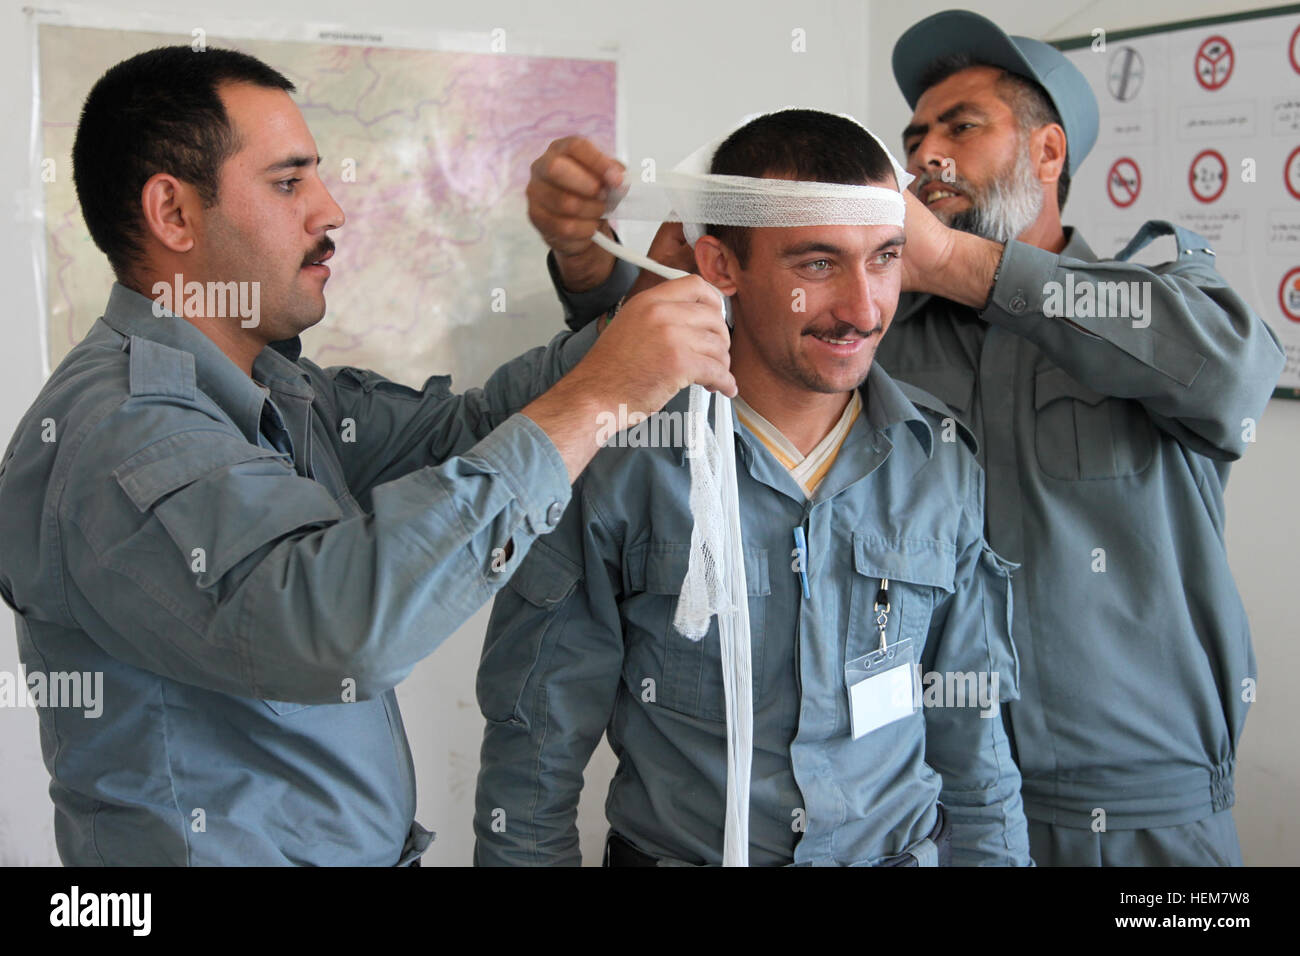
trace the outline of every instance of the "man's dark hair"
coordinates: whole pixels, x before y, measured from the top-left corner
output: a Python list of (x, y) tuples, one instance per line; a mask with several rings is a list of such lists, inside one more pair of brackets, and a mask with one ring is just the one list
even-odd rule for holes
[[(857, 185), (886, 182), (893, 188), (898, 187), (888, 155), (870, 134), (855, 122), (835, 115), (813, 110), (791, 109), (761, 116), (732, 133), (716, 150), (710, 167), (713, 174), (755, 177), (773, 176), (805, 181)], [(705, 232), (715, 236), (733, 251), (741, 267), (746, 268), (750, 247), (749, 227), (711, 226)]]
[(139, 201), (144, 183), (156, 173), (168, 173), (196, 188), (206, 208), (217, 203), (219, 169), (240, 145), (218, 94), (222, 84), (242, 82), (293, 93), (296, 87), (280, 73), (254, 57), (232, 50), (208, 49), (198, 53), (187, 46), (169, 46), (144, 52), (112, 66), (94, 85), (83, 106), (72, 151), (74, 181), (83, 216), (95, 245), (105, 254), (119, 281), (127, 277), (143, 252), (144, 225)]
[[(1054, 123), (1064, 128), (1061, 118), (1045, 89), (1034, 80), (1006, 70), (998, 66), (980, 61), (967, 54), (953, 54), (938, 58), (927, 67), (920, 80), (921, 89), (927, 90), (963, 70), (982, 65), (1002, 71), (997, 83), (999, 98), (1010, 108), (1017, 119), (1022, 139), (1043, 126)], [(1068, 194), (1070, 181), (1068, 160), (1062, 167), (1057, 187), (1058, 211), (1063, 210)]]

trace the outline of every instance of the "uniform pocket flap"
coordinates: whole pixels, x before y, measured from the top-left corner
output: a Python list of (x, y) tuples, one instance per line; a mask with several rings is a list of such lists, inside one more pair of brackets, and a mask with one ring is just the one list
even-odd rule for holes
[(294, 473), (286, 457), (277, 451), (261, 448), (227, 432), (211, 430), (197, 433), (187, 432), (161, 439), (136, 454), (114, 470), (113, 474), (119, 485), (141, 513), (146, 512), (163, 497), (220, 469), (258, 459), (278, 459), (286, 476)]
[(956, 552), (955, 544), (942, 540), (913, 537), (888, 538), (878, 535), (853, 532), (855, 569), (859, 574), (870, 577), (877, 577), (940, 588), (950, 593), (954, 591)]
[(1058, 399), (1066, 397), (1077, 399), (1089, 405), (1096, 405), (1108, 397), (1090, 389), (1069, 376), (1063, 369), (1055, 368), (1039, 372), (1035, 377), (1035, 410), (1041, 409), (1046, 405)]
[(293, 702), (264, 699), (263, 702), (272, 712), (279, 716), (286, 716), (297, 712), (304, 709), (310, 705)]
[[(678, 596), (689, 567), (690, 543), (651, 541), (629, 555), (633, 588), (656, 594)], [(771, 593), (766, 549), (745, 547), (745, 564), (747, 591), (748, 596), (765, 596)], [(642, 574), (636, 573), (636, 565), (642, 565)]]
[(581, 567), (540, 540), (536, 540), (521, 565), (510, 580), (509, 585), (528, 602), (538, 608), (550, 608), (564, 600), (571, 592), (582, 575)]
[(240, 462), (225, 462), (222, 470), (195, 480), (154, 507), (153, 512), (190, 564), (200, 588), (214, 585), (232, 568), (264, 546), (294, 532), (334, 523), (344, 515), (325, 486), (285, 469), (281, 463), (263, 456), (249, 456)]

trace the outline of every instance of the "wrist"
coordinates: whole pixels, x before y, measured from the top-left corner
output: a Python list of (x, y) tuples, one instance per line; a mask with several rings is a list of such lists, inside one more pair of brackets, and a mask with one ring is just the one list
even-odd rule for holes
[[(574, 253), (566, 253), (556, 249), (551, 250), (555, 264), (565, 290), (571, 293), (584, 293), (596, 288), (609, 279), (614, 269), (615, 257), (607, 251), (592, 243), (580, 252)], [(612, 230), (605, 224), (600, 231), (612, 237)]]
[(941, 267), (935, 271), (934, 294), (982, 311), (990, 300), (998, 270), (1006, 245), (971, 234), (953, 230), (952, 243)]
[(598, 450), (601, 415), (605, 405), (593, 393), (593, 385), (587, 376), (575, 369), (559, 381), (549, 390), (521, 410), (523, 415), (532, 420), (551, 440), (564, 462), (570, 482), (575, 480)]

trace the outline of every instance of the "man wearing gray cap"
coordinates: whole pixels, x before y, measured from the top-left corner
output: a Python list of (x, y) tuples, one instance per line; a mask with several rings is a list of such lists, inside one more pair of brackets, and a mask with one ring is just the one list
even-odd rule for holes
[[(1058, 50), (1033, 39), (1008, 36), (989, 20), (965, 10), (931, 15), (907, 31), (894, 47), (892, 69), (914, 114), (903, 138), (919, 204), (908, 210), (907, 251), (913, 291), (877, 354), (892, 375), (939, 395), (978, 436), (987, 477), (987, 537), (996, 551), (1025, 565), (1015, 578), (1014, 638), (1021, 660), (1022, 698), (1006, 714), (1022, 776), (1034, 860), (1045, 865), (1222, 865), (1242, 862), (1231, 809), (1237, 744), (1254, 688), (1255, 664), (1245, 612), (1231, 577), (1223, 541), (1223, 486), (1280, 374), (1284, 356), (1267, 326), (1215, 271), (1208, 241), (1165, 222), (1148, 222), (1115, 260), (1098, 260), (1077, 231), (1060, 225), (1069, 182), (1097, 138), (1097, 101), (1081, 73)], [(1091, 310), (1110, 318), (1061, 317), (1060, 296), (1069, 288), (1114, 305), (1119, 288), (1131, 292), (1126, 310)], [(1178, 260), (1151, 270), (1123, 261), (1158, 234), (1177, 238)]]
[[(1242, 862), (1231, 809), (1237, 743), (1254, 690), (1255, 664), (1246, 616), (1230, 574), (1223, 539), (1223, 490), (1230, 462), (1240, 456), (1283, 366), (1283, 354), (1269, 328), (1218, 274), (1205, 239), (1165, 222), (1149, 222), (1114, 260), (1098, 260), (1078, 233), (1060, 223), (1070, 180), (1098, 137), (1097, 103), (1083, 75), (1054, 48), (1029, 38), (1010, 37), (983, 16), (950, 10), (924, 19), (902, 35), (892, 55), (895, 74), (914, 115), (903, 136), (913, 183), (907, 211), (904, 290), (894, 324), (876, 354), (893, 377), (936, 393), (977, 436), (987, 477), (986, 536), (995, 551), (1025, 565), (1015, 576), (1014, 636), (1021, 663), (1021, 699), (1004, 714), (1021, 769), (1032, 856), (1042, 865), (1228, 865)], [(558, 247), (551, 270), (574, 326), (612, 303), (588, 292), (615, 268), (602, 249)], [(1159, 234), (1176, 237), (1178, 258), (1153, 270), (1123, 261)], [(1064, 294), (1122, 308), (1061, 317)], [(666, 225), (650, 254), (671, 260), (673, 245)]]

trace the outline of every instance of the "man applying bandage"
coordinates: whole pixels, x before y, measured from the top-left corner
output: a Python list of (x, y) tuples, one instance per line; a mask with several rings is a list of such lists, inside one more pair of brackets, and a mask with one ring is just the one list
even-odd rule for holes
[[(726, 335), (714, 290), (694, 276), (634, 298), (616, 329), (565, 334), (503, 366), (482, 388), (455, 395), (441, 376), (413, 390), (356, 367), (322, 368), (301, 356), (299, 334), (323, 319), (334, 232), (345, 219), (320, 177), (317, 146), (282, 74), (242, 52), (184, 47), (152, 49), (114, 66), (93, 86), (81, 114), (73, 156), (77, 192), (90, 233), (118, 275), (103, 316), (57, 368), (20, 424), (0, 466), (0, 597), (17, 612), (19, 651), (29, 672), (103, 676), (102, 713), (39, 710), (61, 860), (76, 865), (406, 865), (419, 860), (432, 835), (415, 821), (415, 777), (394, 686), (496, 592), (563, 512), (573, 480), (598, 448), (591, 419), (629, 402), (657, 408), (692, 381), (732, 391)], [(552, 161), (575, 194), (555, 228), (589, 236), (620, 170), (590, 144), (560, 143)], [(260, 288), (261, 314), (246, 322), (194, 300), (168, 308), (148, 296), (177, 276), (197, 285)]]
[[(693, 249), (701, 275), (730, 298), (733, 315), (732, 366), (740, 392), (735, 407), (734, 440), (752, 647), (753, 764), (748, 851), (754, 865), (844, 865), (1025, 864), (1028, 850), (1016, 771), (1000, 721), (999, 702), (1016, 695), (1016, 665), (1009, 638), (1009, 569), (983, 541), (983, 479), (963, 431), (932, 397), (894, 382), (872, 360), (897, 305), (903, 236), (894, 224), (709, 229)], [(475, 817), (476, 861), (482, 865), (579, 863), (575, 816), (585, 765), (604, 732), (620, 760), (607, 803), (610, 865), (718, 864), (723, 858), (728, 757), (722, 665), (716, 621), (700, 641), (686, 640), (673, 625), (692, 551), (691, 462), (679, 429), (687, 403), (683, 393), (653, 419), (613, 437), (579, 482), (561, 525), (533, 550), (494, 607), (477, 686), (486, 725)], [(802, 109), (760, 116), (725, 139), (710, 158), (714, 175), (876, 187), (898, 199), (901, 175), (873, 136), (849, 119)]]

